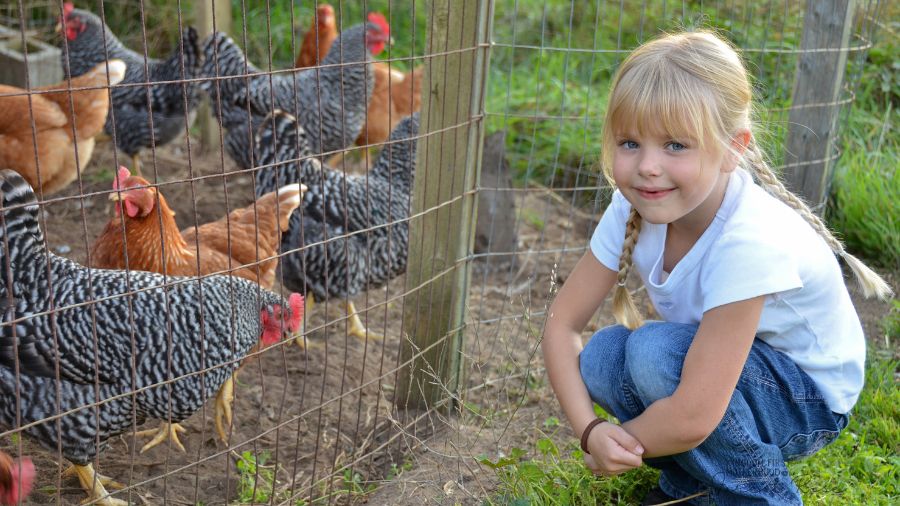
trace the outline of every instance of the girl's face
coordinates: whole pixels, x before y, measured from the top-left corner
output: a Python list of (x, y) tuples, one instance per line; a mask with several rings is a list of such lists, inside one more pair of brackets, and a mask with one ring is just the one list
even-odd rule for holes
[(702, 148), (697, 140), (689, 137), (673, 138), (662, 132), (640, 135), (634, 132), (617, 134), (613, 159), (613, 177), (619, 189), (645, 221), (656, 224), (666, 224), (702, 232), (711, 222), (722, 202), (730, 173), (735, 169), (737, 159), (724, 149), (719, 149), (718, 143), (707, 140)]

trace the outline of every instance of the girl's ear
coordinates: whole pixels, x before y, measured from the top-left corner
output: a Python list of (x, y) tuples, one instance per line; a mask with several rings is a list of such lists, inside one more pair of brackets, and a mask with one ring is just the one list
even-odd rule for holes
[(743, 129), (736, 132), (731, 139), (726, 156), (726, 162), (724, 168), (726, 172), (731, 172), (736, 168), (738, 163), (752, 140), (752, 133), (747, 129)]

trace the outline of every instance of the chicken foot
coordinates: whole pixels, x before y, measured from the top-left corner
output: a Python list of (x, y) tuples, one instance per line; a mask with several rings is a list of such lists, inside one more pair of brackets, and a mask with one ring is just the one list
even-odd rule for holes
[(99, 474), (94, 471), (92, 464), (80, 465), (74, 464), (63, 472), (63, 477), (77, 476), (82, 488), (87, 492), (88, 496), (81, 504), (90, 503), (103, 506), (128, 506), (128, 503), (119, 499), (111, 498), (105, 487), (117, 489), (125, 488), (125, 485), (114, 481), (113, 479)]
[(347, 300), (346, 307), (349, 319), (349, 325), (348, 334), (359, 338), (364, 341), (368, 339), (378, 340), (382, 340), (383, 336), (368, 330), (363, 323), (352, 301)]
[[(362, 322), (353, 302), (347, 300), (346, 309), (349, 319), (349, 325), (348, 334), (363, 340), (370, 339), (379, 340), (383, 339), (383, 336), (368, 330)], [(305, 298), (305, 314), (310, 314), (315, 303), (314, 298), (312, 293), (308, 293)], [(301, 335), (296, 338), (297, 345), (305, 349), (307, 348), (305, 337)]]
[(152, 429), (136, 432), (135, 436), (141, 437), (154, 436), (152, 440), (145, 444), (139, 452), (142, 453), (156, 446), (167, 439), (170, 439), (175, 446), (182, 452), (187, 452), (178, 437), (178, 432), (187, 432), (187, 430), (178, 423), (161, 422), (160, 426), (156, 429)]

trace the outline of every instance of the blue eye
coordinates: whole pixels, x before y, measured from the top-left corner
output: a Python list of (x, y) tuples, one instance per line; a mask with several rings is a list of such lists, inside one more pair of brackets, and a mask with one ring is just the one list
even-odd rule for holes
[(687, 149), (687, 146), (678, 142), (673, 141), (668, 143), (668, 148), (675, 152)]
[(625, 148), (630, 150), (632, 149), (636, 149), (640, 146), (635, 142), (630, 140), (623, 140), (625, 141), (620, 141), (619, 145)]

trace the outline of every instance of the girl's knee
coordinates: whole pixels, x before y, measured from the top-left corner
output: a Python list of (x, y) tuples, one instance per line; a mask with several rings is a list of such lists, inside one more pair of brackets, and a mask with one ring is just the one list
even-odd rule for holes
[(602, 329), (593, 335), (579, 356), (579, 365), (582, 378), (592, 398), (596, 402), (600, 399), (606, 399), (618, 383), (617, 378), (620, 378), (624, 370), (625, 345), (630, 331), (621, 325), (616, 325)]
[(625, 352), (625, 366), (641, 400), (647, 405), (672, 394), (679, 384), (684, 358), (697, 330), (697, 325), (678, 324), (661, 322), (650, 322), (632, 332), (627, 342)]

